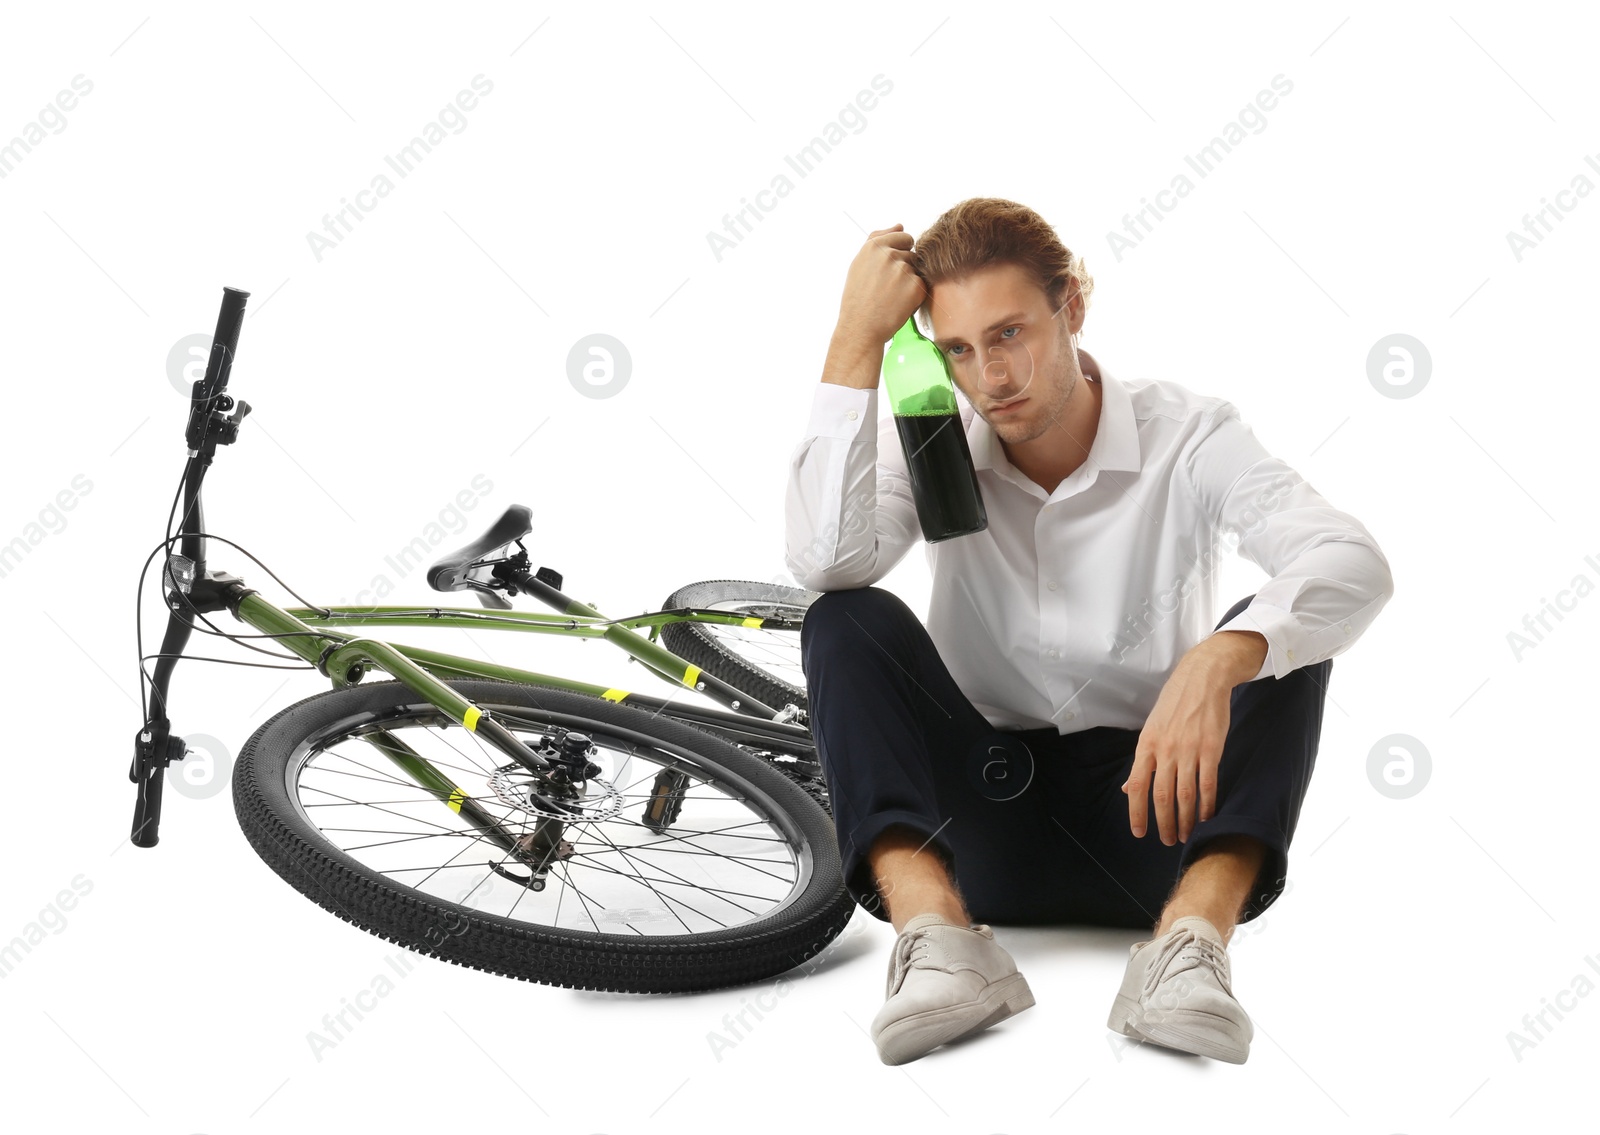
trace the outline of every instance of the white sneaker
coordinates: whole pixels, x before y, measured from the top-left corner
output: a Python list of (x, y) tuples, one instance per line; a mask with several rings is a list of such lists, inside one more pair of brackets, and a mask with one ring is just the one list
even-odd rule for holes
[(1234, 1063), (1245, 1063), (1254, 1029), (1248, 1016), (1232, 994), (1230, 966), (1221, 935), (1209, 921), (1196, 915), (1176, 919), (1168, 933), (1158, 939), (1137, 943), (1130, 947), (1130, 960), (1107, 1023), (1115, 1031), (1167, 1047)]
[(988, 1027), (1035, 1004), (1035, 999), (1008, 952), (997, 943), (989, 925), (958, 926), (931, 912), (910, 919), (897, 938), (890, 958), (885, 1003), (873, 1020), (870, 1031), (884, 1063), (894, 1065), (917, 1059), (935, 1047)]

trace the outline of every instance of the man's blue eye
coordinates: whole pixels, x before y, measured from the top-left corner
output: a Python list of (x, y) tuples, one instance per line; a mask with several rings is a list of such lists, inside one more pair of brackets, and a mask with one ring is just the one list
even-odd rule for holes
[[(1002, 333), (1010, 338), (1016, 337), (1007, 334), (1011, 332), (1020, 332), (1020, 325), (1014, 325), (1005, 329)], [(956, 352), (961, 349), (959, 344), (950, 348), (948, 353), (954, 357), (959, 357)]]

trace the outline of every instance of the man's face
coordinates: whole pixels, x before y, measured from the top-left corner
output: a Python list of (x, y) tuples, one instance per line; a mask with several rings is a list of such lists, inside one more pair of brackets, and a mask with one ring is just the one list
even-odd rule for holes
[(958, 280), (944, 281), (933, 288), (931, 317), (935, 342), (944, 353), (957, 386), (1004, 443), (1015, 444), (1036, 439), (1060, 420), (1079, 373), (1069, 335), (1081, 325), (1081, 302), (1075, 296), (1061, 312), (1052, 311), (1047, 297), (1022, 268), (1013, 264), (992, 265)]

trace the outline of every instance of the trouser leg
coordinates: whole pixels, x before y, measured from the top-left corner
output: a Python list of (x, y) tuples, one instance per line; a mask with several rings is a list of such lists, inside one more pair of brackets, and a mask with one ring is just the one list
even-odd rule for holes
[[(1080, 752), (1072, 764), (1081, 777), (1075, 791), (1074, 834), (1103, 866), (1101, 882), (1113, 917), (1127, 925), (1154, 924), (1179, 875), (1220, 835), (1241, 834), (1259, 839), (1266, 847), (1266, 856), (1249, 893), (1239, 921), (1251, 921), (1277, 900), (1285, 885), (1288, 851), (1314, 768), (1332, 659), (1297, 669), (1279, 679), (1269, 676), (1237, 685), (1231, 693), (1229, 726), (1218, 771), (1218, 795), (1214, 816), (1195, 824), (1187, 841), (1164, 846), (1152, 814), (1148, 818), (1146, 836), (1135, 838), (1130, 829), (1127, 797), (1119, 788), (1131, 773), (1140, 730), (1093, 729), (1079, 737)], [(1218, 626), (1242, 612), (1254, 595), (1235, 603)]]
[[(825, 593), (809, 609), (802, 631), (802, 654), (818, 756), (828, 783), (847, 887), (864, 910), (888, 920), (866, 857), (874, 839), (891, 825), (902, 824), (929, 837), (927, 847), (944, 859), (977, 921), (1152, 926), (1179, 876), (1213, 838), (1226, 834), (1252, 835), (1268, 849), (1239, 921), (1250, 921), (1274, 902), (1284, 887), (1289, 846), (1314, 766), (1331, 661), (1239, 685), (1232, 692), (1214, 816), (1196, 824), (1187, 842), (1163, 845), (1153, 820), (1143, 838), (1132, 837), (1122, 785), (1131, 771), (1140, 730), (1099, 727), (1055, 737), (1052, 730), (1028, 731), (1025, 738), (993, 729), (954, 683), (920, 621), (893, 593), (875, 587)], [(1248, 606), (1251, 595), (1233, 606), (1218, 626)]]
[(1049, 823), (1042, 795), (1030, 789), (1035, 763), (1031, 748), (1010, 734), (995, 730), (956, 685), (921, 622), (892, 591), (871, 587), (824, 593), (808, 610), (802, 629), (802, 662), (808, 690), (810, 725), (829, 790), (847, 887), (864, 910), (888, 920), (866, 855), (879, 834), (892, 825), (904, 825), (928, 837), (926, 848), (942, 857), (975, 919), (1024, 916), (1049, 889), (1039, 887), (1035, 838)]

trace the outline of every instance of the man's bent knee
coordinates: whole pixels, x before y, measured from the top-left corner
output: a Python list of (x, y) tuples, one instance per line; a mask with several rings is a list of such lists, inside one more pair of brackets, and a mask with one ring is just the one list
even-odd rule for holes
[(801, 629), (801, 648), (804, 653), (816, 635), (831, 637), (835, 632), (860, 634), (864, 629), (869, 635), (898, 621), (916, 617), (899, 597), (886, 588), (866, 587), (824, 592), (809, 605)]

